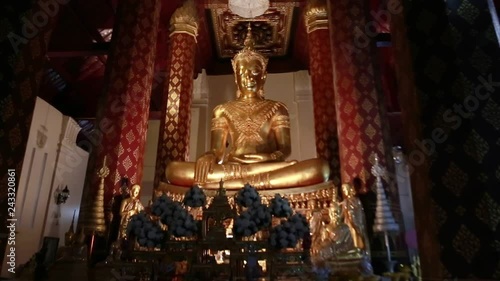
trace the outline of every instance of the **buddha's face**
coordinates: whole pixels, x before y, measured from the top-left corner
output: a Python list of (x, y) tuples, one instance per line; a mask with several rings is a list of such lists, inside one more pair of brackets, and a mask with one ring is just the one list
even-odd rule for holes
[(261, 63), (258, 59), (253, 59), (251, 58), (247, 60), (240, 60), (236, 65), (235, 73), (236, 83), (239, 90), (243, 95), (248, 96), (248, 95), (252, 96), (262, 90), (265, 82), (266, 77), (265, 70)]
[(356, 193), (353, 186), (349, 184), (343, 184), (342, 187), (342, 192), (344, 196), (345, 197), (350, 198), (348, 197), (352, 197), (356, 195)]
[(130, 197), (133, 198), (138, 198), (140, 191), (140, 187), (138, 185), (134, 185), (131, 189)]
[(328, 213), (329, 219), (329, 223), (334, 226), (336, 226), (339, 224), (341, 215), (341, 206), (337, 204), (335, 204), (335, 205), (329, 208)]

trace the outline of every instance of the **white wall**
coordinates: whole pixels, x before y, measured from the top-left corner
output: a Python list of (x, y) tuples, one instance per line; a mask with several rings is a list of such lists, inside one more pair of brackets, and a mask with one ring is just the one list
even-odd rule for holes
[(141, 185), (141, 190), (140, 195), (141, 201), (145, 207), (153, 195), (154, 181), (156, 161), (157, 149), (159, 134), (160, 120), (149, 120), (146, 141), (144, 160), (144, 164), (143, 179)]
[[(85, 151), (76, 145), (76, 140), (78, 133), (81, 129), (77, 123), (70, 117), (64, 116), (62, 129), (61, 140), (59, 144), (57, 163), (49, 201), (46, 223), (45, 224), (44, 236), (59, 237), (60, 239), (59, 246), (65, 245), (65, 234), (69, 229), (74, 213), (75, 215), (75, 228), (77, 223), (84, 184), (89, 156), (88, 152)], [(57, 194), (67, 185), (70, 192), (70, 196), (64, 204), (56, 205), (56, 200)]]
[[(87, 163), (88, 155), (68, 143), (68, 139), (75, 139), (78, 132), (71, 121), (42, 99), (37, 98), (34, 111), (21, 174), (19, 174), (19, 184), (16, 197), (16, 233), (15, 242), (16, 264), (18, 266), (26, 262), (40, 249), (43, 237), (46, 233), (61, 238), (61, 233), (68, 229), (74, 209), (78, 208), (80, 202), (84, 176)], [(60, 206), (60, 209), (54, 207), (55, 203), (53, 187), (61, 184), (68, 185), (72, 197), (68, 201), (68, 205)], [(62, 158), (71, 169), (62, 176), (62, 169), (56, 169), (59, 150), (61, 152)], [(52, 215), (60, 210), (61, 217), (57, 221), (57, 226)], [(7, 266), (2, 266), (2, 277), (8, 277)], [(64, 127), (63, 143), (59, 149), (63, 129)], [(68, 126), (73, 127), (67, 135), (65, 130)], [(48, 213), (52, 216), (50, 222), (46, 221)], [(60, 239), (60, 246), (65, 242)], [(11, 249), (7, 246), (7, 251)]]
[(209, 150), (210, 146), (210, 141), (205, 138), (210, 137), (211, 110), (209, 107), (209, 91), (210, 93), (208, 78), (204, 70), (194, 81), (193, 94), (193, 99), (191, 109), (190, 144), (189, 147), (189, 161), (194, 161), (205, 152)]

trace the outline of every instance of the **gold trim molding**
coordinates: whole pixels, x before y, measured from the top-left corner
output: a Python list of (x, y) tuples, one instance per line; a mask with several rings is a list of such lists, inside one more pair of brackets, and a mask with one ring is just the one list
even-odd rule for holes
[[(338, 199), (336, 188), (332, 182), (328, 181), (323, 183), (309, 186), (283, 189), (258, 189), (259, 194), (262, 198), (263, 202), (267, 202), (273, 198), (276, 194), (280, 194), (285, 198), (287, 198), (294, 209), (320, 209), (329, 206), (329, 205), (333, 198)], [(189, 188), (173, 185), (161, 181), (158, 190), (171, 197), (176, 201), (182, 201), (185, 193)], [(240, 189), (227, 189), (226, 193), (230, 199), (230, 203), (234, 205), (234, 197)], [(207, 196), (209, 201), (215, 196), (219, 189), (204, 189), (204, 192)]]
[(307, 3), (305, 14), (305, 24), (307, 29), (307, 33), (310, 33), (316, 30), (324, 29), (328, 29), (328, 17), (326, 1), (324, 0), (312, 0)]
[(170, 35), (178, 33), (183, 33), (188, 34), (192, 36), (196, 39), (198, 32), (198, 18), (195, 1), (193, 0), (188, 0), (174, 12), (170, 20)]

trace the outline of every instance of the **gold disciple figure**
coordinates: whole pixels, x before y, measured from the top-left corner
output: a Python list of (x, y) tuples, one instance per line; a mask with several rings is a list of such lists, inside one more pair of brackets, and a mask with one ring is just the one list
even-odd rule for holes
[(119, 236), (120, 239), (126, 238), (126, 232), (128, 223), (133, 215), (137, 214), (145, 209), (139, 199), (140, 189), (141, 189), (140, 185), (134, 184), (130, 189), (130, 197), (123, 200), (120, 209), (121, 218)]
[(172, 161), (166, 168), (166, 179), (170, 184), (189, 187), (195, 184), (211, 189), (218, 189), (221, 178), (227, 190), (242, 188), (244, 184), (249, 183), (259, 189), (283, 188), (307, 186), (324, 182), (328, 180), (330, 170), (327, 162), (321, 159), (311, 159), (300, 162), (294, 161), (285, 161), (291, 151), (290, 126), (289, 114), (286, 105), (281, 102), (265, 99), (263, 88), (266, 78), (266, 69), (268, 60), (254, 49), (251, 29), (249, 25), (243, 49), (233, 58), (232, 62), (237, 88), (236, 99), (217, 106), (214, 110), (211, 125), (211, 149), (194, 162), (186, 162)]
[(311, 228), (313, 237), (311, 251), (312, 249), (311, 257), (314, 264), (319, 265), (325, 262), (355, 260), (360, 260), (363, 256), (363, 252), (356, 247), (348, 225), (343, 222), (342, 211), (342, 206), (337, 202), (332, 202), (331, 206), (326, 210), (328, 214), (326, 221), (320, 212), (315, 213), (311, 221)]
[(364, 212), (362, 204), (360, 200), (356, 195), (356, 192), (353, 186), (349, 184), (342, 184), (343, 204), (343, 212), (345, 219), (345, 223), (349, 226), (354, 242), (355, 247), (365, 251), (367, 255), (370, 255), (369, 243), (366, 231), (366, 221)]

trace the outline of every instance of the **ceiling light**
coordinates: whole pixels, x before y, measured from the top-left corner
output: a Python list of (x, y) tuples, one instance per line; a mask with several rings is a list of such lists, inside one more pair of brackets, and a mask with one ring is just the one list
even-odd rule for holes
[(244, 18), (253, 18), (261, 15), (265, 13), (269, 7), (269, 0), (228, 0), (228, 6), (232, 13), (233, 13)]

